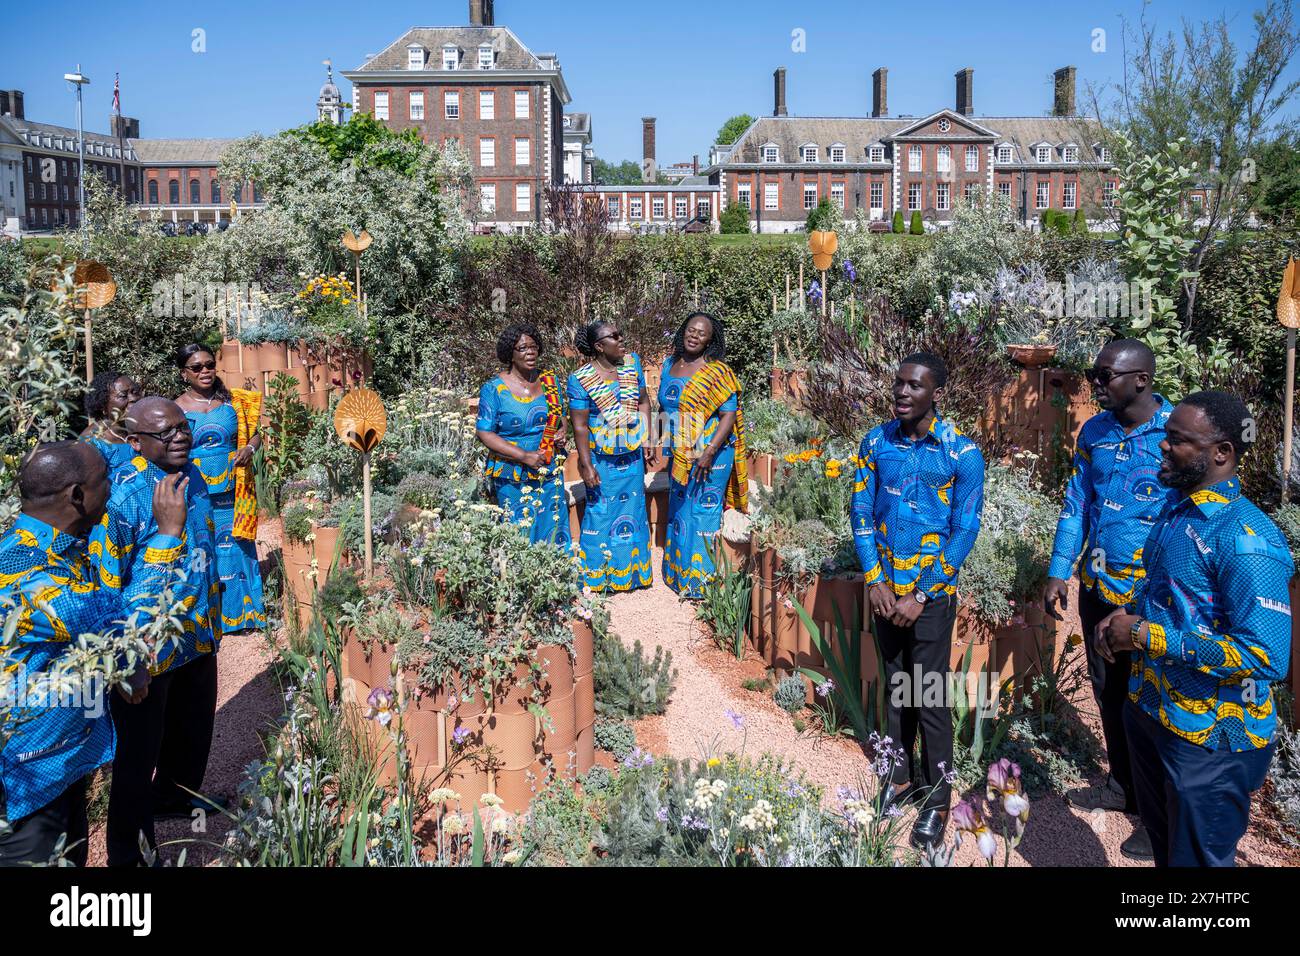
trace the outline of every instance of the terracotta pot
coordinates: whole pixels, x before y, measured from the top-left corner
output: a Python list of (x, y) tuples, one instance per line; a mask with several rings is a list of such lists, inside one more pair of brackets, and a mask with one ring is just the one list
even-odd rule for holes
[(370, 678), (370, 685), (372, 689), (376, 687), (389, 688), (393, 687), (393, 676), (391, 670), (391, 666), (395, 651), (395, 646), (384, 647), (379, 645), (374, 645), (371, 649), (368, 666)]
[(412, 766), (416, 776), (420, 776), (420, 770), (438, 770), (447, 763), (446, 717), (435, 711), (408, 710), (403, 716), (403, 728), (406, 734), (411, 755)]
[(364, 687), (364, 694), (360, 697), (363, 702), (371, 686), (371, 679), (369, 662), (358, 640), (349, 632), (344, 641), (342, 657), (343, 665), (347, 679), (355, 682), (359, 691)]
[(574, 711), (575, 729), (581, 730), (594, 724), (596, 717), (594, 687), (594, 682), (591, 674), (583, 677), (575, 678), (574, 685)]
[(332, 564), (340, 532), (340, 528), (321, 526), (313, 523), (312, 527), (315, 537), (312, 543), (313, 556), (318, 563), (318, 569), (319, 575), (318, 584), (323, 586), (328, 575), (329, 570)]
[(524, 665), (519, 665), (514, 672), (514, 680), (498, 688), (493, 708), (496, 712), (515, 714), (526, 713), (532, 692), (532, 682), (530, 676), (530, 668)]
[(775, 631), (775, 603), (773, 575), (779, 560), (773, 550), (763, 548), (755, 557), (755, 581), (751, 599), (751, 624), (749, 636), (750, 643), (770, 666), (775, 660), (775, 644), (773, 638)]
[(575, 748), (577, 752), (576, 765), (578, 774), (586, 774), (595, 765), (594, 726), (579, 728), (576, 735)]
[(539, 647), (535, 655), (540, 662), (546, 675), (543, 689), (548, 697), (563, 696), (572, 692), (573, 682), (573, 662), (567, 649), (556, 644)]
[(330, 403), (330, 393), (327, 391), (314, 391), (307, 394), (305, 403), (312, 411), (327, 411)]
[(786, 673), (793, 672), (798, 665), (801, 624), (797, 612), (793, 610), (793, 599), (790, 594), (773, 588), (772, 595), (772, 628), (771, 637), (773, 649), (772, 664), (777, 670)]
[(501, 770), (497, 772), (495, 782), (495, 794), (503, 800), (502, 809), (512, 813), (523, 813), (527, 811), (532, 799), (544, 786), (544, 781), (536, 770), (531, 766), (514, 770)]
[(751, 548), (751, 542), (747, 541), (740, 543), (732, 542), (721, 536), (721, 549), (723, 558), (729, 568), (733, 570), (743, 570), (748, 564)]
[(529, 767), (536, 756), (538, 736), (538, 719), (530, 713), (496, 713), (479, 715), (466, 723), (473, 733), (472, 740), (476, 746), (489, 748), (502, 768), (516, 770)]
[(574, 659), (573, 670), (574, 678), (591, 674), (594, 664), (594, 634), (589, 624), (580, 620), (576, 620), (571, 623), (573, 636)]
[(756, 453), (750, 452), (748, 458), (749, 476), (760, 484), (770, 488), (773, 483), (776, 470), (776, 459), (772, 455), (764, 453)]
[[(304, 400), (309, 391), (309, 382), (306, 370), (300, 365), (294, 365), (283, 371), (283, 373), (292, 376), (297, 383), (296, 393), (300, 400)], [(272, 374), (271, 378), (276, 374), (282, 374), (278, 372)], [(268, 380), (268, 393), (270, 384)]]
[(1048, 365), (1056, 353), (1057, 347), (1053, 345), (1015, 344), (1010, 344), (1006, 346), (1007, 353), (1012, 360), (1027, 368), (1039, 368)]
[[(473, 809), (481, 804), (479, 802), (481, 795), (491, 792), (487, 771), (475, 768), (469, 761), (463, 761), (449, 770), (446, 785), (460, 795), (459, 807), (468, 825), (472, 826)], [(467, 826), (466, 833), (470, 832)]]

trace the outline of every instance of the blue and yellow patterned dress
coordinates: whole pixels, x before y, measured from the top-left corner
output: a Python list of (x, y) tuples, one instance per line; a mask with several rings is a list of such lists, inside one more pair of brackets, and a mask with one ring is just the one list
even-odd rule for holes
[[(708, 477), (701, 481), (694, 478), (682, 483), (674, 477), (669, 484), (668, 521), (663, 562), (664, 582), (680, 595), (693, 599), (701, 598), (703, 584), (716, 572), (713, 557), (714, 543), (719, 533), (736, 454), (736, 437), (734, 428), (725, 445), (717, 454)], [(677, 444), (681, 430), (680, 407), (683, 393), (693, 376), (672, 375), (674, 360), (671, 355), (665, 362), (658, 397), (661, 413), (667, 417), (670, 439), (664, 453)], [(700, 451), (711, 442), (716, 433), (721, 415), (739, 410), (739, 395), (737, 391), (722, 400), (705, 420), (696, 446)], [(702, 367), (693, 374), (698, 375), (705, 371)]]
[(250, 629), (262, 629), (266, 624), (260, 571), (255, 542), (234, 537), (235, 470), (232, 463), (237, 450), (238, 420), (234, 407), (227, 402), (207, 412), (185, 411), (194, 438), (190, 456), (204, 478), (211, 501), (216, 531), (217, 565), (223, 589), (221, 611), (223, 631), (227, 633)]
[(128, 442), (112, 443), (94, 435), (87, 435), (82, 440), (94, 446), (104, 458), (108, 467), (108, 478), (110, 485), (114, 485), (132, 472), (131, 462), (136, 453)]
[(645, 466), (642, 447), (647, 436), (637, 408), (646, 383), (638, 355), (629, 352), (615, 382), (604, 381), (590, 362), (569, 376), (566, 393), (571, 409), (588, 411), (590, 458), (601, 484), (595, 488), (587, 488), (579, 552), (589, 588), (601, 591), (625, 591), (649, 587), (653, 583), (645, 491)]
[[(490, 491), (511, 522), (526, 526), (532, 543), (551, 542), (567, 550), (571, 543), (568, 504), (564, 484), (562, 463), (544, 467), (544, 474), (526, 468), (518, 463), (504, 460), (490, 453), (484, 468)], [(476, 429), (497, 434), (512, 445), (526, 451), (537, 451), (541, 446), (548, 416), (552, 413), (545, 390), (530, 399), (521, 399), (513, 394), (500, 375), (481, 386)], [(556, 407), (555, 412), (562, 422), (563, 410)], [(559, 402), (558, 389), (553, 400)]]

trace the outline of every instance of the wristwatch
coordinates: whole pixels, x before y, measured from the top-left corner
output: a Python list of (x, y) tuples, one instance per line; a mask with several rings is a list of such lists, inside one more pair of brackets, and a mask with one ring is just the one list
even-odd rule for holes
[(913, 599), (919, 604), (923, 605), (927, 603), (928, 599), (924, 592), (919, 589), (917, 589), (912, 592)]
[(1144, 646), (1141, 640), (1140, 634), (1141, 628), (1147, 623), (1143, 617), (1137, 617), (1130, 629), (1130, 636), (1134, 649), (1142, 649)]

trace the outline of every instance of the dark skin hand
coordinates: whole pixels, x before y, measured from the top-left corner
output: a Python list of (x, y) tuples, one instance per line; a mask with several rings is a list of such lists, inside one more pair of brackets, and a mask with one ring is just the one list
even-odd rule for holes
[[(523, 335), (515, 345), (510, 368), (502, 374), (503, 380), (514, 395), (532, 399), (542, 392), (542, 387), (538, 380), (540, 373), (539, 363), (540, 350), (537, 342), (528, 335)], [(496, 457), (523, 465), (534, 472), (546, 464), (540, 451), (526, 451), (515, 446), (495, 432), (478, 430), (475, 435)], [(557, 434), (554, 449), (556, 456), (564, 455), (566, 451), (562, 435)]]
[[(181, 370), (182, 377), (189, 388), (175, 400), (184, 410), (194, 412), (207, 412), (220, 407), (224, 402), (216, 396), (216, 386), (215, 357), (207, 351), (198, 351), (188, 358), (186, 366)], [(235, 467), (245, 467), (251, 465), (256, 451), (262, 445), (262, 436), (255, 431), (248, 444), (237, 449), (231, 464)]]

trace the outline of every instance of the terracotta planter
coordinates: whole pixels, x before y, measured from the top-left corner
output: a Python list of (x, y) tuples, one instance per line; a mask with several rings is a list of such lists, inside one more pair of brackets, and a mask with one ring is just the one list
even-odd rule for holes
[(389, 688), (393, 687), (393, 678), (391, 667), (396, 646), (385, 647), (376, 645), (372, 647), (368, 660), (368, 671), (370, 678), (370, 685), (372, 689), (376, 687)]
[(427, 776), (433, 776), (432, 771), (440, 769), (446, 765), (448, 748), (445, 716), (435, 711), (409, 710), (403, 716), (403, 728), (407, 736), (412, 768), (421, 768)]
[(594, 634), (589, 624), (580, 620), (572, 622), (574, 658), (573, 673), (575, 677), (584, 676), (591, 674), (594, 666)]
[[(283, 374), (287, 374), (294, 378), (297, 384), (296, 393), (301, 401), (305, 401), (309, 391), (309, 382), (306, 370), (300, 365), (296, 365), (283, 370)], [(270, 387), (270, 379), (281, 372), (276, 372), (268, 375), (267, 380), (267, 390), (269, 393)]]
[(472, 731), (474, 745), (490, 749), (502, 769), (518, 770), (530, 767), (536, 755), (535, 742), (538, 736), (537, 718), (527, 713), (504, 713), (496, 711), (490, 714), (482, 714), (465, 723)]
[(318, 585), (323, 585), (332, 564), (340, 533), (340, 529), (336, 527), (327, 527), (313, 524), (313, 531), (315, 537), (312, 543), (313, 555), (317, 563), (319, 574)]
[(729, 568), (738, 571), (745, 569), (748, 565), (751, 549), (751, 542), (747, 541), (738, 543), (727, 540), (724, 536), (720, 536), (722, 557)]
[(1022, 619), (993, 631), (989, 654), (989, 669), (1002, 681), (1009, 677), (1013, 679), (1014, 692), (1018, 695), (1024, 693), (1031, 678), (1052, 668), (1057, 653), (1055, 623), (1040, 609), (1029, 605), (1022, 611)]
[(594, 724), (596, 718), (594, 688), (594, 680), (592, 674), (574, 679), (574, 710), (575, 728), (579, 730)]
[(751, 623), (748, 640), (751, 646), (770, 666), (775, 658), (775, 646), (773, 638), (775, 631), (775, 597), (773, 576), (779, 560), (773, 550), (764, 549), (754, 554), (754, 585), (751, 595)]
[(317, 411), (327, 411), (330, 403), (330, 393), (327, 391), (316, 391), (307, 393), (305, 403), (310, 410)]
[(259, 371), (274, 373), (286, 369), (288, 365), (287, 347), (285, 343), (268, 343), (262, 343), (255, 347), (257, 351), (257, 366)]
[(1008, 356), (1017, 363), (1027, 368), (1040, 368), (1049, 364), (1056, 354), (1057, 347), (1053, 345), (1009, 344), (1006, 348)]
[(539, 648), (536, 654), (541, 663), (546, 675), (544, 689), (550, 693), (567, 694), (573, 685), (574, 668), (568, 649), (557, 645), (547, 645)]
[(750, 452), (747, 457), (748, 473), (750, 478), (764, 486), (769, 487), (773, 484), (776, 471), (776, 460), (771, 454)]
[(582, 775), (589, 771), (595, 764), (594, 726), (579, 729), (576, 736), (575, 747), (577, 753), (576, 762), (577, 772)]

